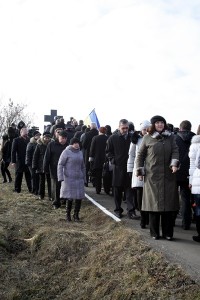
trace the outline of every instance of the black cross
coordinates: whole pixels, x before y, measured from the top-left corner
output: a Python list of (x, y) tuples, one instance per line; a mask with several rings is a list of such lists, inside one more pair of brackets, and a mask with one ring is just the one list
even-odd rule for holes
[(57, 116), (57, 110), (51, 110), (51, 114), (49, 115), (44, 115), (44, 122), (48, 122), (53, 123), (54, 121), (54, 117), (63, 118), (63, 116)]

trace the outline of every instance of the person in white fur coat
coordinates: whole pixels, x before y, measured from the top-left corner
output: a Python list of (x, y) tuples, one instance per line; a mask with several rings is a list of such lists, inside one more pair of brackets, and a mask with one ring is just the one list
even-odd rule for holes
[(192, 139), (189, 153), (190, 163), (189, 176), (190, 174), (189, 180), (192, 196), (193, 194), (194, 200), (194, 204), (196, 219), (196, 227), (198, 235), (197, 236), (193, 236), (193, 240), (197, 242), (200, 242), (200, 135), (195, 135)]
[(140, 125), (140, 131), (138, 140), (136, 144), (131, 142), (129, 150), (129, 157), (127, 163), (127, 172), (132, 173), (132, 182), (131, 187), (135, 189), (136, 189), (136, 195), (138, 207), (139, 210), (141, 215), (141, 220), (140, 224), (141, 228), (146, 228), (146, 224), (147, 226), (149, 222), (149, 217), (148, 212), (144, 211), (141, 211), (142, 203), (143, 185), (143, 181), (139, 180), (139, 179), (135, 174), (136, 170), (135, 169), (135, 163), (138, 151), (142, 142), (143, 138), (144, 135), (147, 134), (147, 130), (151, 125), (151, 124), (148, 120), (144, 120)]

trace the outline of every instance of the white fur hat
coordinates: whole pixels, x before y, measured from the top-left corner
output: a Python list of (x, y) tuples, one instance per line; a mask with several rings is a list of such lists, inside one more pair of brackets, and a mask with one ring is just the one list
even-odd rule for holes
[(151, 124), (148, 120), (144, 120), (144, 122), (143, 120), (141, 124), (140, 122), (140, 131), (143, 131), (141, 130), (146, 129), (151, 126)]

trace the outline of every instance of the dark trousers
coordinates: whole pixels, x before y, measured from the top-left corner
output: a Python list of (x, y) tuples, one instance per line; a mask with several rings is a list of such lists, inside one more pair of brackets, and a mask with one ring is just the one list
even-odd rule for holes
[(34, 168), (33, 170), (31, 166), (30, 166), (28, 167), (31, 175), (31, 179), (32, 191), (33, 194), (38, 195), (39, 185), (39, 174), (35, 172), (37, 171)]
[(60, 194), (61, 182), (60, 182), (56, 179), (52, 178), (51, 181), (51, 194), (52, 200), (54, 203), (54, 204), (58, 203), (56, 204), (60, 204)]
[(94, 183), (95, 185), (96, 193), (100, 193), (101, 192), (102, 184), (102, 168), (100, 169), (95, 169)]
[(106, 194), (110, 194), (110, 191), (112, 194), (112, 171), (109, 172), (105, 174), (104, 173), (103, 180), (103, 184), (104, 190)]
[(86, 183), (88, 186), (89, 178), (89, 173), (88, 175), (90, 168), (90, 162), (86, 161), (85, 163), (86, 173)]
[(192, 218), (191, 201), (191, 192), (189, 186), (189, 180), (187, 181), (178, 181), (177, 184), (180, 188), (181, 207), (182, 223), (183, 226), (190, 227)]
[(122, 201), (122, 197), (124, 189), (123, 187), (115, 187), (114, 185), (113, 189), (114, 195), (115, 207), (114, 211), (117, 212), (122, 213), (123, 211), (123, 210), (121, 206)]
[(199, 236), (200, 236), (200, 216), (196, 216), (196, 229)]
[(127, 212), (131, 214), (135, 211), (135, 191), (132, 189), (134, 188), (128, 187), (125, 190), (125, 195), (127, 207)]
[(135, 192), (133, 188), (131, 188), (131, 182), (132, 178), (127, 172), (126, 177), (126, 185), (128, 185), (124, 188), (126, 201), (127, 206), (127, 210), (128, 214), (132, 214), (135, 210)]
[(136, 196), (137, 200), (137, 205), (141, 215), (141, 223), (140, 221), (141, 226), (145, 226), (149, 224), (149, 212), (145, 211), (143, 211), (141, 210), (142, 206), (142, 201), (143, 191), (143, 187), (136, 187), (138, 188), (134, 188), (136, 189), (137, 197)]
[(160, 235), (160, 218), (161, 220), (162, 236), (165, 237), (173, 237), (174, 225), (174, 216), (173, 212), (151, 212), (153, 211), (149, 212), (149, 216), (150, 232), (151, 236), (154, 236), (159, 237)]
[(39, 174), (39, 196), (40, 194), (41, 198), (44, 198), (45, 194), (45, 178), (47, 182), (48, 197), (51, 198), (51, 181), (50, 174), (40, 173)]
[(29, 192), (33, 191), (32, 190), (31, 181), (31, 175), (29, 170), (27, 166), (27, 170), (26, 168), (25, 172), (21, 172), (16, 171), (15, 176), (15, 191), (19, 193), (21, 192), (21, 188), (23, 176), (23, 173), (25, 174), (25, 178), (26, 182)]
[(124, 190), (125, 192), (127, 207), (127, 212), (131, 214), (132, 213), (135, 211), (134, 199), (133, 194), (133, 189), (132, 189), (129, 187), (125, 189), (123, 188), (125, 187), (118, 187), (114, 186), (113, 189), (114, 195), (115, 207), (114, 211), (117, 212), (122, 213), (123, 211), (122, 207), (121, 207), (123, 195)]
[(8, 169), (8, 167), (10, 163), (8, 162), (2, 162), (1, 165), (1, 170), (2, 176), (4, 180), (5, 183), (7, 181), (6, 174), (8, 177), (9, 181), (10, 181), (12, 180), (10, 172)]

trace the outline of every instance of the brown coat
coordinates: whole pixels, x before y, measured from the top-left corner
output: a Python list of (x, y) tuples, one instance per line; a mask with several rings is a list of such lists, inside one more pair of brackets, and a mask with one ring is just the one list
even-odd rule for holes
[(144, 186), (143, 191), (142, 210), (147, 211), (161, 212), (168, 211), (177, 211), (179, 208), (179, 202), (178, 191), (176, 183), (176, 174), (173, 174), (170, 166), (178, 164), (179, 154), (178, 147), (175, 142), (174, 135), (166, 135), (159, 139), (148, 134), (144, 136), (144, 137), (137, 156), (136, 165), (137, 170), (145, 166)]

